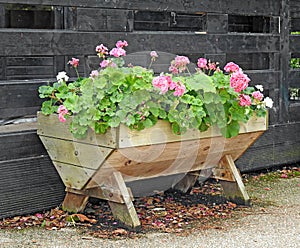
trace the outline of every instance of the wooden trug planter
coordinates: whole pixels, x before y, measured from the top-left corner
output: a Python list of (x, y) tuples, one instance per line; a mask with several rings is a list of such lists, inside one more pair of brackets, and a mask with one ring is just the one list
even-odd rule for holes
[(140, 180), (180, 174), (186, 174), (174, 187), (185, 192), (193, 186), (201, 172), (212, 171), (211, 177), (219, 179), (223, 187), (225, 195), (232, 201), (244, 204), (249, 204), (250, 200), (243, 183), (239, 172), (234, 163), (247, 149), (267, 128), (267, 118), (253, 118), (246, 124), (242, 124), (239, 136), (228, 139), (221, 136), (217, 128), (211, 128), (204, 133), (197, 130), (190, 130), (182, 136), (173, 134), (169, 123), (165, 121), (159, 121), (154, 127), (140, 131), (131, 130), (123, 125), (117, 128), (113, 128), (105, 134), (97, 135), (90, 129), (86, 138), (82, 140), (75, 139), (69, 131), (69, 120), (65, 123), (60, 123), (56, 114), (48, 116), (38, 113), (38, 134), (46, 149), (66, 188), (66, 195), (62, 207), (69, 212), (79, 212), (84, 210), (89, 197), (94, 197), (107, 200), (115, 218), (130, 226), (135, 227), (139, 226), (140, 222), (133, 204), (133, 196), (131, 190), (125, 183)]

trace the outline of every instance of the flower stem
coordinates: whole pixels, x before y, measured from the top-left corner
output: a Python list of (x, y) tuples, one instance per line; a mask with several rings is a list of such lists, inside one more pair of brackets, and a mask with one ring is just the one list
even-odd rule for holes
[(78, 79), (80, 79), (80, 75), (79, 75), (77, 67), (74, 67), (76, 74)]

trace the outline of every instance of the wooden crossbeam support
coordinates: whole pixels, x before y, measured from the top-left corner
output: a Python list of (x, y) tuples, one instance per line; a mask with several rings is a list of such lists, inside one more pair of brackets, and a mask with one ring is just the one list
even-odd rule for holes
[(239, 204), (248, 205), (250, 205), (250, 199), (246, 190), (239, 171), (238, 170), (231, 156), (232, 155), (225, 155), (222, 159), (217, 167), (214, 171), (214, 178), (220, 179), (220, 182), (223, 188), (225, 196), (230, 200)]

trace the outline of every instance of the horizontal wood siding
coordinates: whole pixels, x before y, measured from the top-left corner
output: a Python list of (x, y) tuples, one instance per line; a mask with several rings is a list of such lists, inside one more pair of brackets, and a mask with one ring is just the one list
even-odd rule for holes
[(41, 4), (45, 5), (64, 6), (85, 7), (108, 8), (132, 9), (161, 11), (165, 10), (189, 12), (202, 11), (210, 12), (233, 13), (247, 14), (252, 13), (268, 15), (279, 15), (280, 7), (280, 1), (267, 0), (259, 1), (260, 2), (254, 1), (226, 0), (214, 0), (216, 1), (206, 0), (201, 1), (189, 0), (185, 1), (181, 0), (168, 1), (164, 0), (150, 1), (142, 1), (138, 0), (130, 1), (126, 0), (110, 1), (83, 0), (77, 1), (68, 0), (64, 1), (56, 0), (52, 1), (48, 0), (25, 0), (21, 1), (11, 0), (10, 1), (4, 0), (0, 0), (0, 3), (34, 4), (38, 5)]
[[(200, 56), (219, 62), (222, 67), (229, 61), (237, 62), (251, 78), (251, 85), (262, 84), (266, 94), (274, 100), (274, 106), (269, 112), (270, 129), (239, 159), (237, 164), (242, 171), (250, 171), (300, 161), (300, 141), (298, 136), (300, 123), (300, 102), (289, 98), (289, 88), (300, 88), (300, 69), (290, 69), (290, 57), (300, 58), (300, 35), (291, 35), (291, 31), (300, 31), (300, 0), (271, 0), (251, 1), (229, 0), (177, 0), (171, 1), (161, 0), (151, 1), (129, 0), (106, 1), (86, 0), (70, 1), (31, 0), (15, 1), (0, 0), (0, 159), (0, 217), (30, 212), (58, 205), (64, 194), (63, 185), (36, 133), (36, 129), (25, 125), (20, 128), (16, 123), (24, 121), (33, 121), (42, 103), (38, 96), (37, 90), (40, 85), (55, 81), (56, 74), (60, 71), (65, 71), (72, 77), (76, 77), (75, 73), (67, 63), (72, 57), (80, 58), (79, 75), (88, 76), (91, 70), (99, 66), (99, 59), (95, 53), (95, 47), (103, 42), (111, 49), (117, 40), (127, 40), (129, 44), (127, 51), (127, 61), (145, 66), (149, 64), (149, 52), (155, 50), (164, 55), (153, 67), (156, 72), (167, 70), (171, 59), (178, 55), (188, 55), (194, 64)], [(40, 11), (44, 7), (54, 6), (46, 11), (49, 23), (35, 23), (26, 22), (26, 28), (21, 28), (22, 24), (15, 19), (7, 4), (25, 4), (37, 6)], [(40, 13), (26, 13), (43, 19)], [(29, 18), (23, 10), (24, 20)], [(13, 20), (15, 27), (9, 27)], [(10, 14), (10, 25), (7, 19)]]
[(28, 214), (38, 211), (46, 210), (52, 207), (56, 207), (60, 205), (64, 196), (64, 188), (56, 171), (52, 165), (51, 162), (47, 156), (41, 156), (37, 157), (33, 157), (24, 159), (19, 159), (4, 161), (0, 161), (0, 168), (1, 172), (0, 177), (0, 218), (4, 218), (10, 216)]

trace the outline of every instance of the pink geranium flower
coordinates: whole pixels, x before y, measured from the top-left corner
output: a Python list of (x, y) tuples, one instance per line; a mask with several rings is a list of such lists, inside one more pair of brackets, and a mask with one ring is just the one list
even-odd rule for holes
[(252, 93), (253, 98), (260, 101), (263, 99), (263, 95), (260, 91), (256, 91)]
[(114, 48), (110, 51), (110, 55), (115, 56), (113, 57), (117, 57), (126, 56), (126, 52), (123, 48), (119, 47), (121, 48)]
[(182, 96), (184, 93), (186, 89), (184, 85), (179, 82), (178, 82), (175, 88), (174, 96)]
[(236, 92), (240, 92), (248, 87), (248, 82), (249, 84), (250, 80), (247, 75), (242, 72), (243, 71), (237, 71), (233, 73), (232, 72), (230, 79), (230, 87), (232, 87), (235, 91)]
[(93, 70), (90, 74), (90, 78), (94, 78), (98, 76), (99, 74), (98, 70)]
[(178, 74), (179, 72), (178, 68), (173, 65), (172, 64), (169, 68), (169, 71), (173, 74)]
[(224, 68), (225, 71), (231, 73), (236, 72), (240, 70), (241, 70), (239, 66), (236, 64), (232, 62), (230, 62), (226, 64)]
[(239, 105), (242, 106), (250, 106), (251, 104), (251, 100), (250, 96), (243, 94), (242, 93), (239, 97)]
[(189, 58), (185, 56), (176, 56), (175, 58), (175, 62), (174, 66), (178, 68), (182, 68), (187, 66), (190, 62)]
[(69, 64), (75, 68), (77, 68), (79, 64), (79, 59), (75, 58), (72, 58), (72, 60), (68, 61), (68, 65)]
[(66, 119), (63, 114), (59, 114), (59, 121), (62, 122), (66, 122)]
[(207, 59), (203, 58), (199, 58), (197, 62), (197, 66), (201, 69), (208, 69), (207, 64)]
[(61, 105), (59, 106), (57, 111), (59, 115), (58, 117), (60, 122), (66, 122), (66, 120), (65, 115), (68, 114), (68, 109), (63, 105)]
[(117, 41), (116, 46), (118, 48), (123, 48), (124, 46), (128, 46), (128, 44), (126, 40), (122, 41), (121, 40)]
[(160, 75), (160, 76), (154, 78), (152, 81), (153, 86), (160, 89), (161, 93), (161, 94), (165, 94), (169, 89), (169, 87), (172, 82), (171, 77), (169, 76)]
[(68, 113), (68, 109), (63, 105), (61, 105), (58, 107), (58, 111), (56, 111), (60, 114), (64, 114), (64, 115)]
[(150, 54), (151, 57), (154, 58), (158, 58), (158, 55), (156, 51), (151, 51)]
[(107, 56), (108, 52), (108, 48), (102, 44), (101, 44), (96, 47), (96, 51), (98, 54), (98, 56), (104, 58), (106, 54)]

